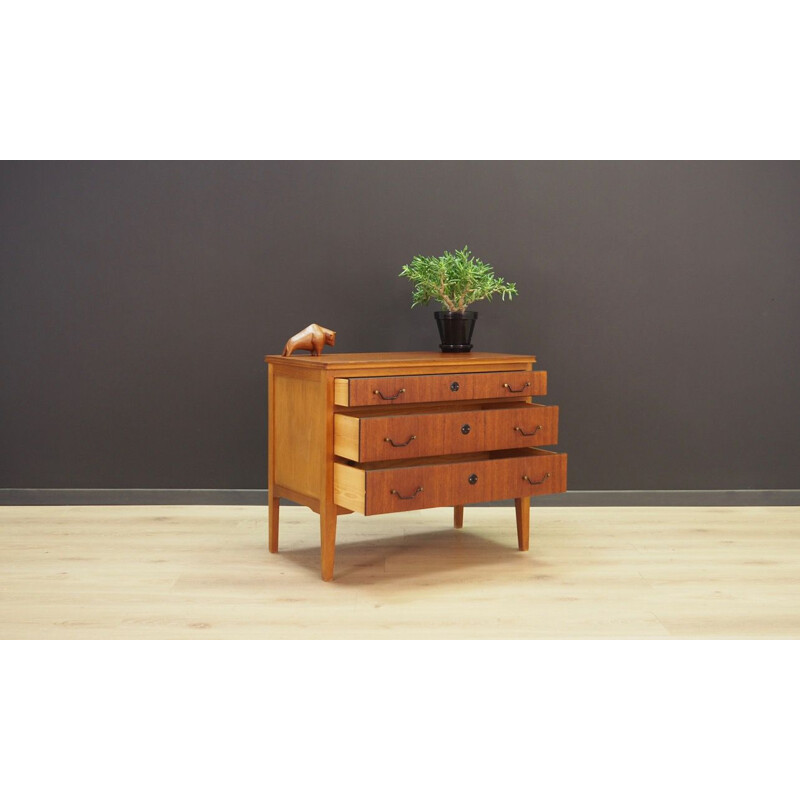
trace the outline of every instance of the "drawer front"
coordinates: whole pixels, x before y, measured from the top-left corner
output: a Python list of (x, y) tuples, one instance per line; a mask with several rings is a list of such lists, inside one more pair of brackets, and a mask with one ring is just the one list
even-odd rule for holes
[(336, 463), (334, 476), (335, 500), (338, 505), (370, 515), (442, 506), (459, 505), (566, 491), (566, 455), (530, 448), (526, 452), (487, 457), (466, 458), (450, 463), (421, 464), (372, 469)]
[(400, 414), (375, 416), (371, 413), (363, 416), (335, 414), (335, 423), (334, 454), (359, 462), (367, 462), (525, 447), (558, 443), (558, 408), (522, 403), (511, 406), (479, 410), (463, 410), (434, 413)]
[[(335, 425), (334, 454), (360, 462), (366, 462), (483, 451), (484, 412), (477, 410), (463, 410), (456, 412), (409, 414), (355, 418), (340, 414), (335, 415)], [(352, 428), (353, 432), (350, 436), (343, 435)]]
[(487, 412), (484, 421), (484, 446), (486, 450), (495, 450), (557, 444), (558, 440), (558, 425), (559, 411), (557, 406), (549, 406), (526, 404), (525, 406), (505, 409), (497, 409)]
[(443, 375), (408, 375), (367, 378), (335, 378), (335, 395), (337, 404), (347, 406), (389, 406), (397, 404), (438, 402), (507, 397), (520, 398), (546, 394), (546, 371), (515, 371), (503, 372), (466, 373)]
[(496, 476), (495, 489), (499, 497), (522, 497), (566, 492), (567, 454), (531, 449), (535, 454), (524, 456), (518, 459), (508, 459)]

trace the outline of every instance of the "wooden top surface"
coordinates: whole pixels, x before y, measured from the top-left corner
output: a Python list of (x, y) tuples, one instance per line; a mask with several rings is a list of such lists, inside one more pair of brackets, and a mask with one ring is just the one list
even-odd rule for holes
[(337, 370), (358, 367), (376, 366), (398, 368), (439, 366), (446, 365), (456, 371), (461, 367), (480, 365), (503, 365), (516, 366), (536, 362), (535, 356), (494, 353), (473, 352), (465, 353), (446, 353), (431, 351), (419, 352), (409, 351), (405, 352), (346, 353), (330, 353), (319, 356), (301, 355), (292, 356), (270, 355), (265, 356), (265, 362), (275, 364), (285, 364), (290, 361), (293, 366), (312, 369)]

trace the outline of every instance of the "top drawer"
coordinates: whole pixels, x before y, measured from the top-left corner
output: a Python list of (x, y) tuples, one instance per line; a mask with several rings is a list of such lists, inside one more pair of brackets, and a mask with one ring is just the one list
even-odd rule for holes
[(335, 378), (335, 404), (341, 406), (365, 406), (436, 402), (509, 397), (521, 398), (546, 394), (546, 371), (514, 371), (510, 372), (483, 372), (441, 375), (407, 375), (366, 378)]

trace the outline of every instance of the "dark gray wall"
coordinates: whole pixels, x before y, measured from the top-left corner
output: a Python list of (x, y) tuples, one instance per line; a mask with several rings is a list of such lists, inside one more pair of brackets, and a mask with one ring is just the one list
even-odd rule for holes
[(571, 489), (797, 488), (800, 483), (800, 383), (796, 361), (800, 331), (800, 166), (796, 163), (590, 163), (438, 162), (102, 163), (5, 163), (0, 166), (0, 487), (260, 488), (265, 486), (265, 353), (279, 352), (288, 336), (313, 320), (338, 331), (336, 351), (436, 349), (433, 308), (409, 310), (410, 286), (395, 275), (415, 253), (435, 254), (467, 244), (521, 290), (513, 303), (480, 303), (475, 342), (483, 350), (535, 353), (550, 376), (550, 401), (561, 405), (562, 447), (569, 452)]

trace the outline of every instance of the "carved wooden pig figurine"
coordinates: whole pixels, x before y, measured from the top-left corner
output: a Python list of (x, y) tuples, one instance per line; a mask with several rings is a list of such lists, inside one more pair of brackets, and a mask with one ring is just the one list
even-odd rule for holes
[(287, 342), (282, 354), (284, 356), (289, 356), (296, 350), (306, 350), (310, 351), (312, 356), (320, 356), (324, 345), (334, 346), (336, 333), (317, 324), (312, 324), (290, 338)]

